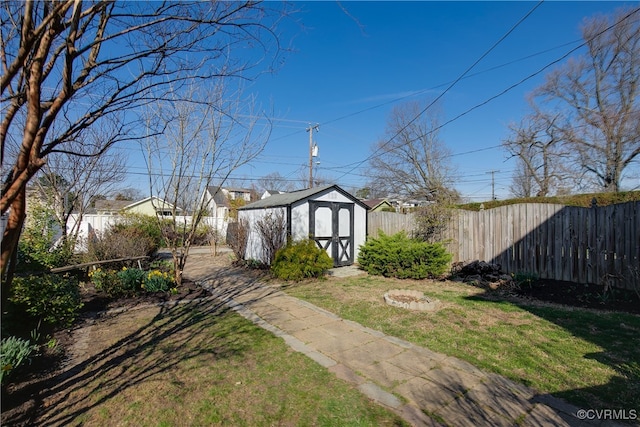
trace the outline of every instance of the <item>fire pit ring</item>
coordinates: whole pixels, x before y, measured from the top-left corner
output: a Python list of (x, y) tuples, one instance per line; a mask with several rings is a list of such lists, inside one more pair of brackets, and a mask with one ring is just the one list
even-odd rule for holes
[(435, 310), (440, 306), (440, 302), (436, 299), (427, 298), (421, 291), (393, 289), (384, 294), (384, 299), (387, 305), (418, 311), (431, 311)]

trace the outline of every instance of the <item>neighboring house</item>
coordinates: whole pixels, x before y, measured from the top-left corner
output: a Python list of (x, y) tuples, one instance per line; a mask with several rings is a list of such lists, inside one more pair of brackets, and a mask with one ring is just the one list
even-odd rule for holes
[(253, 197), (254, 191), (250, 189), (240, 188), (232, 188), (222, 187), (222, 193), (230, 200), (236, 200), (241, 199), (247, 202), (252, 201)]
[(248, 203), (255, 198), (255, 194), (253, 190), (240, 188), (230, 188), (214, 186), (210, 186), (206, 188), (203, 196), (205, 200), (203, 205), (208, 213), (207, 223), (218, 231), (221, 236), (226, 236), (227, 231), (227, 227), (231, 217), (230, 213), (239, 205), (243, 205)]
[(234, 200), (242, 201), (238, 204), (244, 204), (248, 203), (252, 200), (253, 190), (238, 188), (227, 188), (223, 187), (209, 186), (206, 190), (204, 195), (205, 199), (205, 206), (211, 217), (219, 218), (226, 223), (229, 219), (229, 212), (233, 207), (232, 205)]
[(395, 208), (390, 202), (385, 199), (367, 199), (361, 201), (369, 207), (369, 212), (390, 211), (395, 212)]
[(277, 190), (265, 190), (261, 197), (261, 199), (264, 199), (273, 195), (280, 194), (284, 194), (284, 192)]
[(433, 202), (427, 200), (413, 199), (408, 199), (399, 197), (387, 199), (397, 212), (402, 213), (407, 213), (412, 211), (419, 207), (427, 206)]
[[(163, 216), (172, 216), (174, 206), (170, 203), (157, 197), (153, 196), (137, 201), (105, 200), (97, 200), (95, 203), (95, 212), (99, 215), (119, 215), (125, 213), (130, 213), (147, 215), (152, 216), (156, 215)], [(183, 215), (182, 208), (176, 207), (175, 210), (176, 215)]]
[(295, 241), (310, 238), (314, 240), (320, 248), (325, 249), (334, 262), (335, 266), (352, 265), (357, 258), (360, 246), (365, 243), (367, 224), (367, 205), (336, 185), (331, 185), (275, 195), (238, 208), (239, 219), (247, 221), (249, 233), (245, 258), (266, 262), (262, 242), (254, 224), (269, 214), (281, 213), (285, 216), (287, 236)]

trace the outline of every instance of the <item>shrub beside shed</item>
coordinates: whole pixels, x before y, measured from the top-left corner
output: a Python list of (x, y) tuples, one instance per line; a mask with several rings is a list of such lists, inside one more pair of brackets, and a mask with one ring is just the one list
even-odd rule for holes
[(258, 222), (269, 216), (283, 215), (286, 226), (285, 233), (293, 240), (313, 239), (319, 247), (325, 249), (334, 262), (334, 266), (344, 266), (353, 264), (358, 255), (359, 247), (365, 243), (367, 226), (367, 206), (337, 185), (330, 185), (287, 193), (276, 194), (239, 208), (238, 220), (247, 222), (249, 230), (245, 259), (254, 259), (263, 262), (269, 262), (265, 259), (262, 240), (256, 226)]

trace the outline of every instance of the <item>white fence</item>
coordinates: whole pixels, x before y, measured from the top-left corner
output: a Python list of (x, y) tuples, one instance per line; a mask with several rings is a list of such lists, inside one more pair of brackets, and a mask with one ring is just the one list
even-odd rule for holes
[[(78, 237), (79, 242), (84, 242), (87, 238), (93, 234), (100, 234), (104, 232), (111, 226), (124, 218), (117, 215), (106, 215), (88, 214), (83, 216), (79, 228)], [(201, 223), (219, 231), (221, 236), (226, 236), (227, 225), (227, 221), (220, 217), (203, 217)], [(71, 215), (67, 227), (69, 233), (76, 227), (78, 219), (77, 215)], [(192, 216), (176, 216), (176, 222), (180, 224), (190, 224)], [(84, 250), (81, 246), (78, 250)]]

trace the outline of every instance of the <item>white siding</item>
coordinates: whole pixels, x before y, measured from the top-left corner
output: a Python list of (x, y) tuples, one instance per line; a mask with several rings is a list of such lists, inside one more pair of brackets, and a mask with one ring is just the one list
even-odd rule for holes
[(313, 197), (312, 200), (323, 201), (334, 202), (353, 203), (353, 199), (347, 197), (341, 193), (335, 190), (333, 190), (317, 197)]
[(238, 219), (247, 221), (249, 226), (249, 233), (245, 255), (245, 259), (257, 260), (264, 263), (270, 260), (265, 259), (261, 237), (256, 228), (256, 223), (267, 215), (271, 213), (275, 214), (282, 211), (286, 220), (287, 209), (282, 207), (277, 207), (275, 208), (269, 208), (250, 210), (240, 210), (238, 213)]
[(357, 262), (360, 246), (364, 244), (366, 240), (367, 225), (367, 210), (363, 207), (355, 203), (354, 210), (354, 261)]
[(307, 239), (309, 238), (309, 207), (308, 200), (305, 199), (293, 205), (291, 209), (291, 214), (292, 218), (291, 225), (291, 234), (292, 240), (297, 241)]

